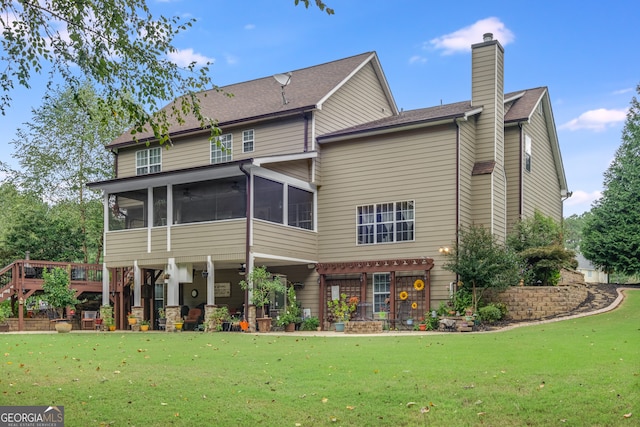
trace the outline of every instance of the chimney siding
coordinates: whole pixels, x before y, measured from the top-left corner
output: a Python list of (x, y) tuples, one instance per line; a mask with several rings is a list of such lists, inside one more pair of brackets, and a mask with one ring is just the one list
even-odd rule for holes
[(495, 165), (492, 174), (474, 176), (473, 193), (474, 205), (474, 222), (486, 225), (500, 240), (506, 236), (506, 180), (504, 168), (504, 49), (497, 40), (491, 40), (472, 45), (472, 98), (471, 102), (474, 107), (482, 107), (482, 111), (479, 115), (476, 124), (476, 130), (475, 163), (494, 161)]

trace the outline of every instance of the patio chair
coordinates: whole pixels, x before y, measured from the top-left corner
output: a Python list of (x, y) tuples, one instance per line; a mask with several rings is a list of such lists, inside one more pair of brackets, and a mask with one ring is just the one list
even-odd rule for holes
[(93, 330), (95, 327), (95, 321), (98, 316), (98, 312), (96, 311), (83, 311), (82, 313), (81, 322), (81, 326), (82, 330)]
[(184, 327), (185, 331), (187, 329), (187, 325), (192, 324), (194, 325), (193, 328), (194, 331), (201, 322), (201, 320), (202, 310), (198, 308), (193, 308), (191, 309), (190, 309), (184, 321)]

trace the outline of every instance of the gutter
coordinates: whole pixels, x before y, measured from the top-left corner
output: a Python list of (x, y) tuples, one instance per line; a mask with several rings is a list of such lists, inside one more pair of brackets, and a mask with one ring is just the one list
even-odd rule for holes
[[(292, 117), (316, 108), (315, 104), (281, 112), (276, 112), (260, 115), (219, 123), (215, 126), (218, 128), (240, 124), (249, 124), (272, 118)], [(131, 140), (108, 145), (108, 149), (132, 146), (142, 143), (147, 143), (156, 142), (157, 138), (154, 135), (136, 140)], [(182, 136), (187, 136), (191, 134), (197, 134), (209, 129), (211, 127), (197, 127), (176, 131), (169, 134), (170, 139)]]

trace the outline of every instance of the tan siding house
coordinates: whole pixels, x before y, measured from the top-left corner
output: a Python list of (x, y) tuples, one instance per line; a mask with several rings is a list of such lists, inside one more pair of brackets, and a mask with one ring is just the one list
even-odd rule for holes
[[(489, 227), (501, 239), (515, 220), (539, 210), (560, 221), (563, 200), (568, 194), (547, 88), (539, 88), (504, 94), (504, 48), (488, 34), (484, 41), (472, 46), (472, 93), (469, 101), (399, 112), (375, 52), (370, 52), (286, 73), (286, 87), (271, 76), (223, 87), (233, 98), (210, 90), (201, 99), (201, 108), (216, 116), (220, 129), (219, 144), (209, 142), (209, 131), (191, 119), (171, 127), (172, 149), (159, 148), (150, 134), (137, 135), (142, 144), (125, 134), (107, 146), (116, 154), (117, 178), (89, 185), (103, 190), (105, 225), (105, 270), (111, 269), (114, 282), (104, 281), (103, 304), (109, 304), (109, 289), (125, 289), (124, 296), (114, 301), (116, 312), (133, 311), (153, 321), (162, 306), (168, 313), (167, 330), (173, 330), (184, 309), (201, 308), (206, 318), (220, 304), (247, 320), (253, 330), (256, 322), (251, 292), (240, 289), (239, 282), (260, 265), (295, 289), (297, 300), (306, 315), (318, 316), (326, 328), (331, 319), (326, 312), (327, 301), (342, 293), (359, 298), (358, 318), (367, 319), (386, 311), (394, 323), (410, 313), (419, 318), (448, 298), (455, 276), (442, 268), (446, 253), (457, 238), (458, 228), (476, 223)], [(268, 308), (274, 317), (283, 311), (281, 296), (274, 296)]]

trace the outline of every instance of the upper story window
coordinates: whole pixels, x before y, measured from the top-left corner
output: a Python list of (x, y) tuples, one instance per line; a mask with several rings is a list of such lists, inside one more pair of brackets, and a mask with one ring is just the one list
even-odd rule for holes
[(161, 147), (156, 147), (143, 150), (136, 151), (136, 175), (143, 175), (162, 171), (161, 170)]
[(366, 244), (372, 244), (410, 241), (414, 240), (414, 201), (403, 201), (399, 202), (384, 203), (367, 205), (357, 207), (357, 244), (361, 245)]
[(224, 163), (232, 160), (232, 134), (224, 134), (215, 138), (211, 143), (211, 164)]
[(531, 172), (532, 150), (532, 140), (530, 136), (526, 135), (525, 136), (525, 150), (524, 155), (525, 167), (526, 171)]
[(247, 131), (243, 131), (243, 153), (252, 152), (254, 151), (254, 130), (245, 130)]

